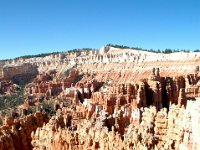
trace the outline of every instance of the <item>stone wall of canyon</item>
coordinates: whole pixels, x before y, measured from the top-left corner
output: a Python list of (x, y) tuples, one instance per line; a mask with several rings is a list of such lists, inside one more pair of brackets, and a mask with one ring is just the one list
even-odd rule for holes
[[(187, 53), (181, 52), (168, 54), (156, 53), (127, 49), (119, 49), (111, 47), (103, 47), (98, 51), (85, 51), (69, 52), (38, 58), (22, 59), (5, 61), (1, 68), (1, 79), (0, 90), (4, 93), (9, 90), (14, 90), (13, 81), (19, 78), (23, 80), (32, 77), (31, 82), (25, 84), (24, 92), (27, 97), (23, 104), (19, 105), (14, 113), (25, 118), (19, 120), (15, 117), (11, 117), (4, 122), (4, 126), (0, 128), (0, 149), (32, 149), (37, 150), (50, 149), (54, 150), (69, 149), (182, 149), (200, 149), (200, 142), (199, 138), (200, 132), (200, 103), (199, 99), (200, 95), (200, 75), (199, 71), (200, 57), (200, 53), (196, 52), (191, 52)], [(35, 109), (40, 112), (34, 114)], [(48, 112), (48, 116), (43, 112)]]

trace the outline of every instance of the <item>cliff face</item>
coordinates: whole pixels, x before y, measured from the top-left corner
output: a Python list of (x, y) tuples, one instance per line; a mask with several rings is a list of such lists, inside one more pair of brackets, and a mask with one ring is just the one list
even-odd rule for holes
[[(91, 73), (109, 73), (109, 74), (121, 72), (121, 75), (127, 75), (131, 73), (131, 78), (124, 78), (120, 80), (124, 82), (123, 79), (127, 82), (131, 80), (141, 79), (151, 74), (151, 70), (155, 67), (160, 69), (161, 76), (171, 76), (181, 75), (194, 74), (199, 68), (198, 64), (200, 55), (198, 52), (194, 52), (188, 53), (180, 52), (168, 54), (147, 52), (143, 51), (128, 49), (106, 48), (103, 47), (103, 52), (93, 51), (80, 51), (60, 54), (47, 56), (42, 58), (38, 57), (39, 58), (20, 59), (11, 61), (5, 61), (0, 68), (4, 68), (5, 75), (3, 77), (8, 78), (14, 73), (20, 72), (19, 74), (23, 73), (30, 72), (30, 68), (37, 66), (39, 73), (47, 72), (51, 70), (55, 70), (60, 73), (64, 71), (73, 67), (79, 68), (81, 71)], [(139, 72), (142, 75), (137, 76)], [(11, 74), (8, 74), (10, 70)]]
[[(22, 119), (7, 119), (4, 126), (0, 128), (0, 149), (33, 149), (37, 150), (44, 149), (132, 149), (200, 149), (200, 145), (198, 137), (200, 135), (199, 120), (199, 114), (200, 76), (199, 71), (200, 53), (184, 53), (160, 54), (142, 51), (126, 49), (118, 49), (110, 47), (104, 47), (99, 51), (86, 51), (72, 52), (49, 56), (42, 58), (19, 59), (14, 61), (7, 61), (2, 64), (2, 80), (0, 86), (1, 93), (5, 93), (10, 89), (14, 90), (12, 82), (3, 80), (4, 79), (16, 81), (18, 79), (34, 78), (31, 83), (25, 85), (24, 92), (27, 97), (22, 105), (19, 106), (15, 113), (19, 116), (26, 116)], [(46, 111), (51, 118), (48, 123), (48, 116), (43, 113), (38, 113), (30, 115), (34, 109), (44, 112)]]
[(0, 80), (14, 80), (15, 82), (19, 82), (20, 79), (22, 79), (26, 81), (30, 80), (32, 78), (38, 73), (37, 68), (38, 67), (32, 64), (27, 63), (23, 63), (18, 65), (19, 64), (4, 66), (2, 69), (1, 67)]

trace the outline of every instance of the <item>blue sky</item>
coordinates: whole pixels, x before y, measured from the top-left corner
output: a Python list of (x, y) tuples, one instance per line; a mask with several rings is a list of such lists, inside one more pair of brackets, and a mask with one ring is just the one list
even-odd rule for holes
[(200, 4), (199, 0), (0, 0), (0, 59), (12, 58), (23, 55), (59, 51), (63, 51), (76, 48), (99, 48), (103, 45), (110, 43), (131, 46), (136, 46), (144, 48), (163, 49), (167, 48), (176, 49), (200, 49)]

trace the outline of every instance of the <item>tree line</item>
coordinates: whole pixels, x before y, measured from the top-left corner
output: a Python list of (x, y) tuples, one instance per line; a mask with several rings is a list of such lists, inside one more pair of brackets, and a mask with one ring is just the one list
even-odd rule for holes
[[(108, 44), (105, 46), (109, 46), (117, 48), (126, 49), (133, 49), (145, 51), (157, 53), (164, 53), (168, 54), (166, 53), (181, 52), (189, 52), (191, 51), (196, 52), (200, 52), (200, 49), (192, 50), (187, 50), (171, 49), (159, 50), (161, 49), (154, 50), (156, 49), (144, 49), (140, 47), (131, 47), (122, 45), (112, 44)], [(69, 50), (58, 52), (44, 53), (33, 55), (26, 55), (14, 58), (14, 60), (22, 59), (26, 59), (40, 57), (44, 57), (55, 54), (63, 53), (67, 52), (69, 53), (78, 52), (78, 56), (82, 51), (87, 51), (96, 50), (98, 49), (90, 48), (82, 48), (78, 49), (75, 49)], [(12, 59), (4, 59), (6, 60), (1, 60), (3, 61), (7, 61)]]
[(67, 52), (69, 53), (76, 52), (87, 51), (94, 50), (96, 49), (88, 48), (83, 48), (81, 49), (75, 49), (63, 51), (58, 52), (57, 50), (57, 52), (45, 53), (38, 54), (32, 55), (26, 55), (14, 58), (15, 60), (20, 59), (26, 59), (40, 57), (45, 57), (50, 55), (54, 55)]
[(112, 44), (108, 44), (105, 46), (109, 46), (117, 48), (126, 49), (133, 49), (145, 51), (157, 53), (164, 53), (168, 54), (166, 53), (181, 52), (190, 52), (191, 51), (196, 52), (200, 52), (200, 49), (193, 50), (189, 50), (181, 49), (182, 50), (176, 49), (170, 49), (168, 48), (164, 50), (156, 49), (158, 50), (152, 49), (144, 49), (140, 47), (132, 47), (121, 45), (114, 44), (116, 45)]

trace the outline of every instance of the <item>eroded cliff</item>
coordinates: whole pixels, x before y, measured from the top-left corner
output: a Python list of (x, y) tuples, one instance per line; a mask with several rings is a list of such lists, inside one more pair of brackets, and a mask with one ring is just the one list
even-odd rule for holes
[[(200, 149), (199, 133), (200, 115), (200, 105), (199, 100), (200, 88), (200, 75), (199, 71), (200, 53), (196, 52), (185, 53), (181, 52), (168, 54), (147, 52), (143, 51), (127, 49), (119, 49), (111, 47), (103, 47), (98, 51), (85, 51), (69, 52), (38, 58), (20, 59), (13, 61), (5, 61), (2, 65), (0, 90), (1, 94), (8, 94), (12, 95), (19, 83), (24, 83), (24, 94), (25, 98), (23, 104), (19, 105), (11, 114), (7, 116), (4, 122), (4, 126), (0, 130), (0, 149), (33, 149), (37, 150), (44, 149), (129, 149)], [(21, 80), (25, 82), (16, 82)]]

